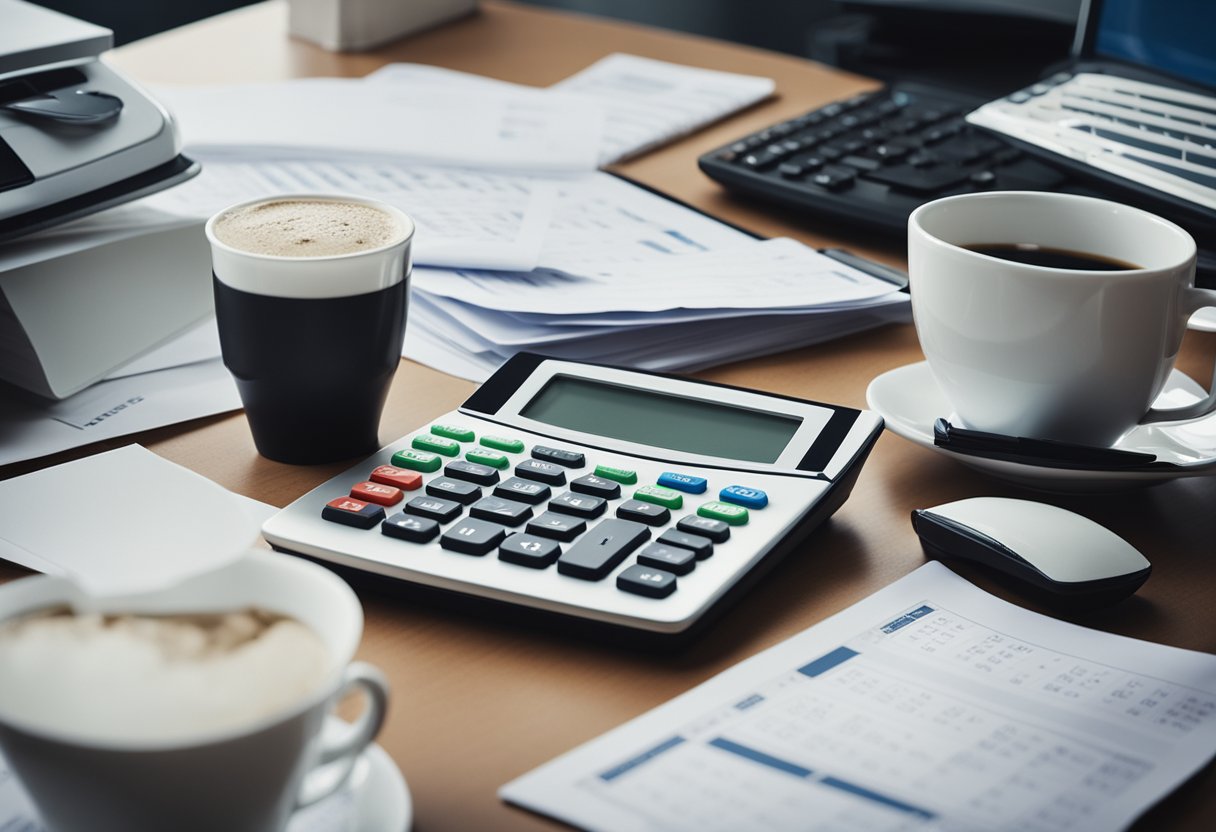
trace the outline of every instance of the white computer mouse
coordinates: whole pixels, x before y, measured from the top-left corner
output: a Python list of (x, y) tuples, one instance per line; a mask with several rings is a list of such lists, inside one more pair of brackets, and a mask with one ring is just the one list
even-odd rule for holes
[(912, 523), (929, 555), (942, 560), (961, 559), (977, 562), (1010, 576), (1055, 601), (1090, 606), (1113, 602), (1135, 592), (1150, 575), (1151, 565), (1138, 550), (1102, 525), (1063, 508), (1027, 500), (993, 497), (974, 497), (912, 512)]

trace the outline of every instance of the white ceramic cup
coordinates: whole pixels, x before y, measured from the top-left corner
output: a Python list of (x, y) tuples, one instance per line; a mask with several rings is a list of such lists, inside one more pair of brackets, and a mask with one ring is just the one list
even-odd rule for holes
[[(362, 609), (352, 590), (331, 571), (298, 558), (255, 550), (227, 567), (190, 579), (166, 591), (100, 600), (83, 598), (71, 583), (59, 577), (37, 576), (0, 585), (0, 620), (66, 604), (91, 610), (153, 614), (230, 610), (259, 607), (296, 618), (319, 634), (330, 655), (329, 675), (313, 692), (288, 709), (245, 727), (168, 742), (145, 741), (103, 742), (71, 735), (52, 726), (28, 724), (0, 709), (0, 747), (51, 832), (279, 832), (295, 810), (332, 794), (347, 780), (360, 753), (372, 742), (384, 719), (389, 688), (382, 674), (371, 665), (350, 662), (362, 636)], [(339, 736), (320, 733), (325, 719), (341, 696), (358, 687), (367, 694), (362, 716)]]
[[(990, 432), (1108, 447), (1137, 424), (1195, 419), (1216, 409), (1216, 393), (1191, 406), (1167, 410), (1149, 409), (1170, 374), (1191, 314), (1216, 303), (1216, 291), (1194, 288), (1196, 245), (1185, 229), (1145, 211), (1105, 200), (1048, 192), (992, 192), (948, 197), (922, 205), (910, 215), (908, 236), (910, 288), (916, 331), (936, 381), (966, 427)], [(1029, 244), (1097, 255), (1141, 266), (1123, 270), (1073, 270), (1030, 265), (971, 251), (963, 246), (984, 244)]]

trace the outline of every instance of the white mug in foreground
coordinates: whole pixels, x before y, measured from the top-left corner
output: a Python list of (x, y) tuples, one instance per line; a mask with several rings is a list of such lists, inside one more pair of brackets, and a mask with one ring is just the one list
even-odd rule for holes
[[(86, 734), (0, 710), (0, 747), (51, 832), (279, 832), (296, 809), (332, 794), (347, 780), (359, 755), (377, 735), (386, 713), (388, 685), (373, 666), (350, 662), (362, 636), (362, 608), (352, 590), (328, 569), (290, 556), (256, 551), (221, 569), (188, 580), (166, 591), (100, 600), (87, 599), (66, 579), (47, 576), (30, 577), (0, 586), (0, 621), (66, 605), (90, 611), (161, 615), (260, 608), (294, 618), (320, 636), (329, 657), (324, 677), (313, 691), (286, 708), (250, 724), (165, 739)], [(357, 687), (365, 691), (367, 704), (360, 718), (338, 737), (322, 731), (324, 720), (340, 697)]]
[[(991, 432), (1108, 447), (1138, 423), (1191, 420), (1216, 410), (1216, 393), (1188, 407), (1165, 410), (1150, 409), (1173, 367), (1189, 317), (1200, 308), (1216, 305), (1216, 291), (1194, 288), (1196, 244), (1183, 228), (1143, 210), (1100, 199), (1046, 192), (994, 192), (947, 197), (923, 205), (910, 215), (908, 232), (910, 289), (916, 332), (935, 378), (965, 427)], [(967, 246), (1028, 245), (1111, 258), (1137, 267), (1111, 270), (1079, 270), (1031, 265), (970, 250)]]

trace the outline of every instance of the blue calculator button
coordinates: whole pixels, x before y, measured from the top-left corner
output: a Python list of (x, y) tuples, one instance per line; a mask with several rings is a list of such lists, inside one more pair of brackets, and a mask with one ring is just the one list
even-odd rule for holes
[(707, 482), (705, 478), (670, 472), (664, 472), (659, 476), (657, 483), (662, 486), (693, 494), (700, 494), (706, 492)]
[(735, 485), (732, 485), (722, 489), (719, 495), (720, 500), (749, 508), (758, 509), (764, 508), (768, 503), (768, 496), (763, 490)]

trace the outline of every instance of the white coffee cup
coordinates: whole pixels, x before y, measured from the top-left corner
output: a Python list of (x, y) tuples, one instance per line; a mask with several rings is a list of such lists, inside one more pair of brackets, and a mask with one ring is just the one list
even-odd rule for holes
[[(1105, 200), (1048, 192), (991, 192), (947, 197), (923, 205), (910, 215), (908, 236), (910, 288), (916, 330), (933, 375), (964, 426), (982, 431), (1108, 447), (1137, 424), (1194, 419), (1216, 410), (1216, 393), (1190, 406), (1168, 410), (1150, 409), (1173, 367), (1189, 317), (1200, 308), (1216, 305), (1216, 292), (1193, 287), (1197, 246), (1186, 230), (1149, 212)], [(1140, 266), (1134, 269), (1092, 270), (1049, 268), (986, 255), (963, 246), (1022, 243), (1100, 256)]]
[[(376, 667), (350, 661), (360, 641), (363, 619), (359, 601), (349, 587), (329, 570), (298, 558), (255, 550), (230, 565), (159, 592), (99, 600), (86, 598), (68, 580), (47, 576), (29, 577), (0, 586), (0, 620), (65, 605), (101, 612), (123, 612), (154, 615), (235, 610), (256, 607), (291, 616), (313, 630), (326, 646), (330, 662), (327, 676), (314, 691), (287, 709), (244, 727), (168, 741), (104, 741), (79, 736), (42, 724), (29, 724), (0, 708), (0, 747), (51, 832), (276, 832), (283, 829), (295, 810), (330, 795), (346, 782), (360, 753), (372, 742), (384, 721), (389, 686)], [(366, 704), (360, 717), (339, 736), (321, 735), (325, 719), (341, 696), (358, 687), (366, 693)]]

